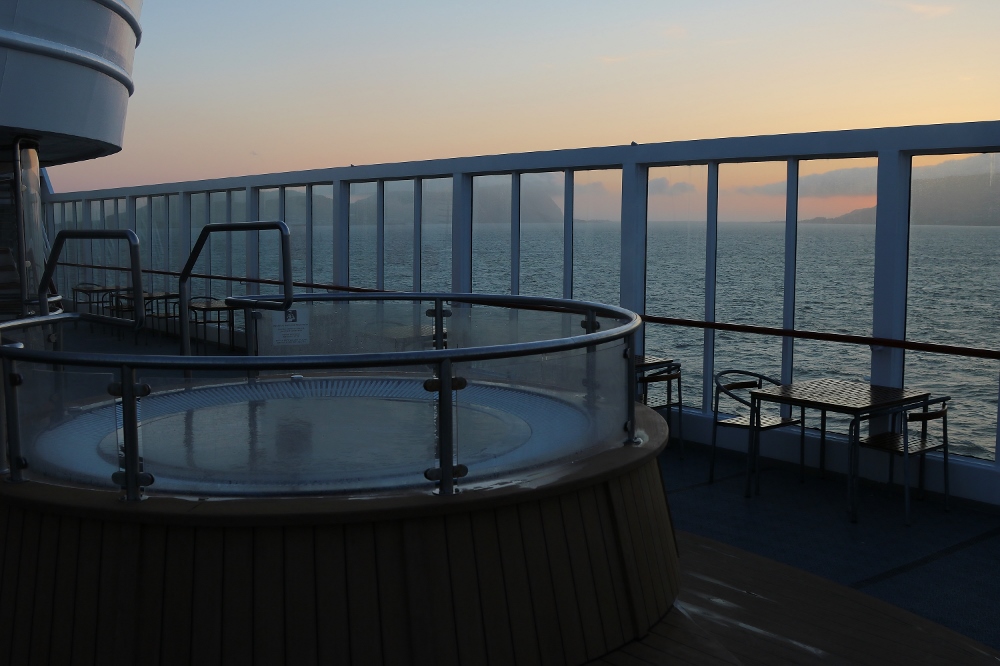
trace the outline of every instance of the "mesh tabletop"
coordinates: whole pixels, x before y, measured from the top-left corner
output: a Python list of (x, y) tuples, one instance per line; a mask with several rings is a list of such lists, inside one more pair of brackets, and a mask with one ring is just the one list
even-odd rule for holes
[(637, 355), (635, 359), (635, 366), (637, 370), (646, 371), (659, 369), (667, 366), (673, 363), (673, 359), (651, 355)]
[(883, 386), (833, 379), (818, 379), (770, 387), (750, 391), (751, 395), (759, 400), (854, 414), (901, 406), (924, 400), (929, 398), (929, 392), (918, 390)]

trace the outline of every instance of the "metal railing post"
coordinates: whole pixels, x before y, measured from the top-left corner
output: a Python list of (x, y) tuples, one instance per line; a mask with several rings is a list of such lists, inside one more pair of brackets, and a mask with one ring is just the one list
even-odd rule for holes
[(452, 364), (450, 359), (444, 359), (439, 365), (438, 417), (439, 463), (441, 477), (439, 486), (441, 495), (452, 495), (454, 491), (454, 451), (452, 401)]
[(4, 405), (7, 434), (7, 450), (9, 465), (10, 481), (16, 483), (23, 481), (22, 469), (28, 466), (21, 452), (19, 411), (17, 389), (22, 384), (22, 376), (16, 372), (16, 366), (13, 360), (5, 357), (2, 361), (4, 388)]
[(625, 425), (627, 436), (625, 444), (627, 445), (639, 443), (636, 436), (636, 423), (635, 408), (637, 397), (637, 385), (635, 355), (635, 334), (633, 331), (627, 338), (625, 354), (627, 361), (626, 365), (627, 369), (627, 421)]
[(123, 458), (124, 475), (120, 472), (113, 474), (112, 479), (125, 490), (125, 501), (138, 501), (142, 499), (142, 487), (152, 484), (153, 480), (152, 475), (142, 472), (139, 451), (139, 440), (137, 398), (150, 394), (148, 386), (137, 386), (136, 381), (135, 368), (124, 364), (120, 371), (120, 386), (109, 386), (109, 392), (120, 395), (122, 408)]

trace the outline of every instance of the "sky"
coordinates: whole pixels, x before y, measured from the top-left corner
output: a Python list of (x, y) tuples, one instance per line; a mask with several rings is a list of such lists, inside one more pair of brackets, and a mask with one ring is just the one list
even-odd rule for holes
[[(48, 170), (55, 189), (59, 192), (338, 166), (529, 151), (734, 136), (1000, 119), (1000, 0), (913, 2), (897, 0), (710, 0), (682, 2), (664, 0), (459, 2), (442, 0), (363, 2), (305, 0), (289, 3), (242, 0), (145, 0), (141, 15), (143, 34), (132, 71), (137, 90), (129, 102), (123, 150), (116, 155)], [(726, 165), (720, 176), (720, 217), (728, 205), (756, 207), (763, 220), (782, 197), (751, 192), (753, 187), (784, 181), (784, 165)], [(598, 197), (602, 187), (613, 195), (620, 172), (577, 179), (594, 193), (593, 205), (581, 200), (575, 206), (600, 218), (612, 199)], [(654, 196), (690, 195), (677, 172), (652, 173)], [(865, 203), (843, 199), (835, 207), (818, 205), (815, 214), (839, 214)], [(837, 170), (843, 165), (803, 165), (803, 173)]]

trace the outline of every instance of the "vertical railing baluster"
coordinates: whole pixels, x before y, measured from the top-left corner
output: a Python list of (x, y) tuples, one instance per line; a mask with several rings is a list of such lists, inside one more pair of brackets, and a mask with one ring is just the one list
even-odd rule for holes
[(21, 452), (19, 411), (18, 402), (18, 389), (23, 378), (16, 372), (16, 365), (13, 360), (6, 357), (2, 361), (3, 375), (4, 405), (7, 436), (7, 448), (10, 473), (10, 481), (15, 483), (23, 481), (22, 469), (26, 466)]
[(636, 437), (636, 423), (635, 408), (637, 397), (637, 385), (635, 358), (635, 333), (633, 332), (627, 336), (625, 353), (627, 360), (626, 366), (627, 372), (627, 419), (626, 426), (627, 436), (625, 444), (636, 444), (640, 443)]
[(450, 359), (444, 359), (439, 365), (438, 425), (439, 429), (438, 437), (439, 443), (440, 495), (450, 495), (454, 493), (454, 471), (453, 467), (454, 457), (452, 398), (452, 364)]
[(137, 501), (141, 499), (139, 475), (138, 413), (136, 403), (136, 380), (134, 368), (124, 364), (120, 370), (121, 384), (122, 425), (124, 446), (125, 496), (126, 501)]

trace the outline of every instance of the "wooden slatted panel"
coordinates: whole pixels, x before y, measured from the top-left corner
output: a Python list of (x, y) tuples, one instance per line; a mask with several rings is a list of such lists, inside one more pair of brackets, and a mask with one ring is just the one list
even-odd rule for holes
[[(563, 641), (560, 621), (552, 579), (539, 506), (536, 501), (519, 504), (518, 510), (522, 540), (531, 592), (531, 599), (535, 613), (536, 627), (543, 664), (561, 664), (566, 662), (565, 647)], [(583, 657), (583, 650), (577, 645), (574, 650), (575, 656)]]
[(628, 595), (630, 613), (634, 623), (632, 635), (641, 635), (652, 623), (648, 608), (645, 591), (645, 580), (641, 576), (637, 557), (633, 543), (633, 534), (626, 512), (620, 484), (617, 479), (611, 479), (606, 486), (610, 509), (609, 514), (613, 535), (612, 540), (621, 564), (621, 569)]
[(501, 558), (500, 543), (494, 511), (478, 511), (471, 516), (471, 523), (479, 581), (478, 581), (488, 662), (495, 665), (515, 663), (510, 613), (505, 590), (505, 577)]
[(293, 527), (285, 529), (285, 598), (286, 620), (286, 664), (312, 664), (317, 662), (318, 656), (317, 648), (315, 555), (314, 532), (310, 527)]
[(657, 620), (668, 611), (674, 599), (675, 595), (670, 585), (669, 574), (671, 563), (667, 558), (668, 544), (664, 542), (658, 524), (664, 512), (656, 510), (652, 502), (652, 490), (649, 485), (649, 471), (653, 468), (648, 463), (630, 475), (633, 489), (633, 495), (644, 534), (651, 571), (656, 589), (661, 590), (657, 600)]
[(411, 642), (417, 663), (440, 664), (459, 664), (458, 655), (445, 525), (443, 516), (407, 521), (404, 533), (411, 620)]
[(160, 665), (162, 627), (166, 562), (166, 551), (167, 529), (161, 525), (143, 525), (141, 536), (141, 553), (140, 576), (142, 588), (142, 603), (137, 631), (137, 654), (141, 654), (143, 666), (156, 666)]
[(630, 631), (632, 626), (623, 627), (620, 601), (615, 589), (605, 543), (605, 536), (598, 511), (596, 497), (592, 488), (586, 488), (577, 494), (576, 515), (573, 507), (564, 508), (564, 513), (567, 517), (567, 521), (576, 521), (578, 515), (585, 537), (596, 589), (605, 639), (609, 647), (617, 647), (623, 644), (626, 630)]
[(535, 601), (532, 596), (525, 552), (520, 529), (520, 521), (516, 505), (497, 509), (495, 516), (500, 547), (501, 562), (504, 574), (504, 583), (508, 606), (511, 610), (510, 615), (511, 635), (517, 664), (533, 665), (541, 663), (540, 641), (537, 631), (538, 622)]
[[(606, 603), (615, 606), (613, 595), (609, 598), (603, 595), (598, 588), (588, 541), (585, 531), (578, 492), (559, 497), (559, 504), (569, 548), (569, 556), (585, 635), (592, 637), (588, 642), (588, 656), (593, 658), (621, 644), (621, 641), (613, 642), (606, 637), (604, 617), (608, 614), (601, 607)], [(596, 651), (592, 653), (592, 646), (596, 646)]]
[(31, 625), (30, 660), (16, 661), (12, 658), (12, 663), (44, 664), (48, 662), (56, 579), (56, 570), (58, 559), (60, 520), (56, 515), (48, 514), (43, 516), (39, 546), (37, 578), (34, 609)]
[(452, 600), (455, 608), (455, 623), (459, 662), (464, 665), (487, 664), (484, 628), (479, 589), (479, 579), (470, 516), (466, 513), (448, 515), (445, 520), (451, 579)]
[(377, 588), (378, 584), (376, 562), (376, 553), (373, 528), (371, 524), (346, 526), (344, 540), (346, 559), (348, 614), (350, 621), (350, 634), (351, 664), (376, 664), (382, 662), (381, 638)]
[(120, 554), (118, 559), (117, 574), (114, 584), (114, 623), (116, 652), (114, 661), (106, 663), (117, 663), (123, 666), (130, 666), (138, 661), (144, 661), (145, 646), (140, 646), (136, 641), (141, 613), (143, 612), (143, 597), (146, 592), (146, 584), (139, 576), (141, 564), (142, 526), (135, 523), (126, 523), (121, 526), (119, 541)]
[(16, 609), (17, 589), (19, 578), (19, 570), (21, 554), (21, 542), (24, 517), (24, 511), (13, 507), (9, 512), (7, 529), (5, 541), (9, 544), (5, 549), (4, 555), (2, 577), (0, 581), (0, 660), (9, 661), (12, 647), (13, 626)]
[(100, 581), (98, 595), (98, 605), (96, 645), (96, 663), (102, 666), (114, 663), (116, 659), (115, 652), (116, 617), (115, 606), (117, 599), (117, 576), (119, 560), (121, 553), (121, 523), (104, 522), (102, 530)]
[(558, 500), (554, 498), (542, 501), (539, 506), (545, 545), (549, 561), (549, 569), (553, 585), (567, 663), (575, 664), (604, 653), (603, 645), (594, 645), (593, 636), (588, 636), (588, 627), (584, 627), (581, 620), (581, 606), (575, 586), (568, 546)]
[(192, 618), (192, 653), (190, 663), (196, 666), (220, 663), (222, 656), (222, 625), (224, 569), (224, 533), (221, 529), (213, 527), (200, 527), (195, 530), (194, 541), (194, 584)]
[(253, 633), (254, 661), (272, 666), (280, 666), (284, 663), (285, 649), (285, 631), (283, 533), (280, 528), (259, 527), (254, 529), (253, 592)]
[(162, 661), (164, 665), (187, 663), (191, 661), (191, 621), (193, 598), (194, 570), (194, 528), (174, 526), (168, 530), (166, 544), (161, 649)]
[(383, 663), (388, 665), (407, 664), (411, 661), (409, 605), (406, 593), (406, 567), (401, 522), (384, 522), (375, 525), (375, 535), (376, 557)]
[(222, 664), (237, 666), (253, 663), (253, 630), (254, 624), (253, 603), (254, 557), (253, 530), (249, 528), (232, 527), (225, 529), (224, 536), (223, 609), (222, 622)]
[(76, 599), (78, 557), (80, 545), (81, 525), (79, 519), (65, 516), (60, 519), (58, 553), (55, 571), (55, 588), (49, 647), (48, 663), (57, 664), (70, 664), (73, 642)]
[[(12, 657), (21, 662), (49, 631), (65, 639), (45, 645), (54, 657), (73, 657), (77, 663), (219, 663), (311, 663), (352, 656), (354, 663), (574, 663), (598, 655), (632, 632), (629, 604), (642, 608), (644, 597), (614, 589), (627, 587), (628, 568), (641, 584), (640, 555), (654, 568), (661, 564), (669, 521), (657, 504), (651, 466), (645, 465), (616, 489), (584, 490), (492, 510), (395, 522), (342, 526), (225, 528), (85, 522), (64, 518), (46, 520), (41, 513), (1, 510), (5, 537), (13, 536), (19, 548), (0, 548), (0, 584), (13, 575), (15, 585), (0, 589), (0, 611), (12, 601), (18, 612), (4, 630), (29, 637), (13, 647)], [(632, 545), (617, 541), (621, 534), (641, 539)]]
[(637, 470), (620, 478), (625, 510), (629, 523), (639, 567), (640, 577), (644, 581), (645, 597), (650, 625), (658, 620), (666, 610), (664, 585), (651, 555), (655, 549), (651, 536), (644, 505), (638, 497), (640, 492), (633, 480), (637, 477)]
[(660, 563), (661, 571), (664, 575), (669, 593), (669, 600), (671, 604), (679, 592), (679, 567), (677, 557), (677, 547), (674, 535), (660, 469), (658, 461), (653, 461), (644, 467), (646, 484), (646, 496), (649, 503), (649, 509), (651, 517), (651, 525), (658, 535), (660, 546), (658, 553), (661, 557)]
[(73, 657), (73, 664), (94, 664), (95, 640), (97, 625), (102, 549), (102, 525), (96, 521), (88, 520), (81, 522), (77, 567), (75, 604), (74, 608)]
[(24, 639), (31, 634), (31, 620), (33, 611), (41, 529), (41, 515), (33, 511), (24, 513), (20, 544), (21, 548), (13, 623), (13, 630), (9, 664), (25, 664), (29, 657), (29, 642)]
[(315, 539), (316, 559), (317, 641), (319, 662), (325, 664), (345, 664), (350, 662), (351, 652), (351, 631), (348, 607), (347, 570), (344, 542), (344, 529), (340, 526), (324, 526), (316, 528)]

